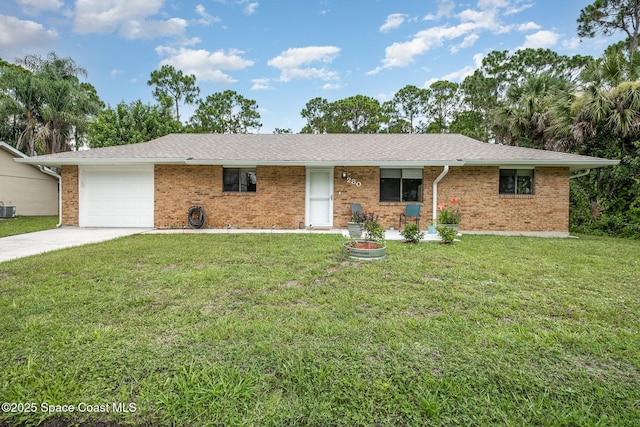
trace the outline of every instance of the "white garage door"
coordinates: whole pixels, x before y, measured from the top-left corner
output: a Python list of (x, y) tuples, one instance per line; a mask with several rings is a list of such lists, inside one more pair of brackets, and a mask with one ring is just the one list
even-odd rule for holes
[(153, 164), (148, 166), (126, 167), (81, 167), (79, 181), (79, 227), (153, 227), (154, 219), (154, 185)]

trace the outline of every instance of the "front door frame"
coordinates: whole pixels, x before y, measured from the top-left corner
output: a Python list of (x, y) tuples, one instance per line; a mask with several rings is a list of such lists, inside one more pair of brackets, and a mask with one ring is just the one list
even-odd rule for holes
[[(334, 180), (334, 171), (333, 167), (306, 167), (306, 183), (305, 206), (305, 227), (333, 227), (333, 213), (334, 207), (333, 202)], [(311, 212), (312, 205), (311, 200), (311, 175), (315, 172), (322, 172), (326, 174), (328, 186), (328, 194), (324, 195), (328, 202), (328, 210), (327, 214), (328, 222), (321, 224), (315, 224), (310, 222), (312, 217)]]

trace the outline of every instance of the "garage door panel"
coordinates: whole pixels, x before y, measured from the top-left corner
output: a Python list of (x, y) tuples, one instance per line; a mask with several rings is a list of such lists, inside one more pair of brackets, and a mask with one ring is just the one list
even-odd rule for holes
[(153, 227), (154, 195), (153, 166), (149, 167), (121, 168), (114, 167), (107, 169), (85, 168), (80, 170), (80, 226), (111, 227)]

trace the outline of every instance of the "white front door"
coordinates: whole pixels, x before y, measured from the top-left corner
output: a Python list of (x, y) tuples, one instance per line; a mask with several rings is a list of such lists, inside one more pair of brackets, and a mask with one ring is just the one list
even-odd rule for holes
[(307, 168), (306, 173), (306, 206), (305, 225), (315, 227), (333, 227), (333, 168), (320, 169), (312, 168)]

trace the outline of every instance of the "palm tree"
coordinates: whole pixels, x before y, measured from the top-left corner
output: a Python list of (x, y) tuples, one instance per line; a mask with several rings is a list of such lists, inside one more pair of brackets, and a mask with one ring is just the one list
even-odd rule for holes
[(563, 78), (546, 73), (538, 75), (528, 75), (523, 82), (514, 84), (508, 88), (506, 98), (506, 105), (496, 109), (494, 119), (494, 131), (498, 142), (514, 145), (521, 145), (549, 149), (556, 148), (553, 139), (549, 133), (551, 125), (550, 107), (559, 93), (566, 91), (570, 86), (570, 82)]
[(89, 117), (101, 110), (101, 104), (95, 93), (79, 82), (78, 75), (85, 76), (87, 71), (80, 67), (70, 58), (61, 58), (52, 52), (45, 58), (35, 55), (29, 55), (15, 62), (22, 67), (13, 68), (5, 67), (3, 71), (4, 95), (2, 102), (5, 111), (11, 111), (22, 124), (24, 130), (19, 135), (16, 145), (18, 149), (24, 148), (31, 157), (37, 153), (52, 153), (71, 150), (72, 141), (86, 130)]

